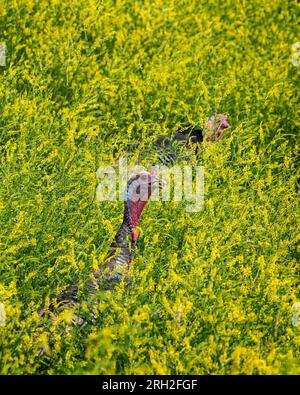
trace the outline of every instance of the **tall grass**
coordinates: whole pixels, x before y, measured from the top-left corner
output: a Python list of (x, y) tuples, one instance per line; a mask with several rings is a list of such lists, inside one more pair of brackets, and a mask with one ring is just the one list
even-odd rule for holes
[[(6, 66), (0, 66), (0, 140), (1, 158), (0, 213), (0, 300), (6, 311), (6, 326), (0, 326), (0, 364), (2, 374), (40, 373), (133, 373), (262, 374), (299, 373), (299, 327), (292, 325), (292, 304), (300, 300), (297, 255), (299, 212), (297, 196), (296, 141), (299, 125), (299, 70), (291, 61), (291, 46), (299, 40), (299, 5), (294, 1), (262, 1), (136, 0), (49, 0), (0, 0), (0, 41), (6, 45)], [(149, 203), (142, 216), (141, 231), (133, 264), (133, 279), (128, 288), (119, 287), (112, 293), (100, 293), (97, 324), (65, 334), (70, 315), (64, 310), (55, 321), (40, 318), (36, 312), (74, 280), (82, 286), (94, 266), (102, 261), (122, 217), (122, 202), (96, 203), (96, 171), (99, 165), (111, 163), (128, 144), (141, 142), (145, 145), (155, 137), (188, 122), (201, 126), (213, 112), (230, 113), (231, 129), (219, 144), (204, 144), (205, 188), (205, 208), (197, 213), (187, 213), (184, 203), (165, 202)], [(42, 358), (37, 355), (41, 345), (46, 351)], [(88, 309), (83, 300), (82, 309)]]

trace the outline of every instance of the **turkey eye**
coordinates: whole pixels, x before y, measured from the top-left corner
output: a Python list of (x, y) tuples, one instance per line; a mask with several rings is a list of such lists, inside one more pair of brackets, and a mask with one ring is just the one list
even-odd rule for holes
[(140, 185), (138, 185), (136, 189), (136, 193), (139, 194), (140, 194)]

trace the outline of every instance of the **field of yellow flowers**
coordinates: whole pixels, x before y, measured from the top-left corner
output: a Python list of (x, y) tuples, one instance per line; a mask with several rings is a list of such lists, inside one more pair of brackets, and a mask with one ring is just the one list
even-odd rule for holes
[[(298, 232), (299, 216), (297, 166), (297, 134), (299, 130), (299, 68), (291, 47), (300, 40), (298, 27), (300, 11), (296, 1), (224, 0), (0, 0), (0, 43), (5, 50), (0, 68), (0, 147), (1, 151), (0, 218), (0, 372), (7, 374), (300, 374), (300, 329), (297, 310), (300, 300)], [(38, 317), (38, 311), (74, 280), (82, 287), (94, 266), (103, 260), (122, 217), (122, 202), (96, 202), (96, 169), (103, 164), (112, 163), (127, 145), (141, 142), (146, 145), (156, 136), (176, 129), (183, 122), (202, 126), (213, 112), (229, 113), (231, 128), (217, 145), (204, 143), (205, 189), (205, 209), (195, 213), (186, 213), (184, 202), (149, 202), (141, 218), (141, 231), (133, 264), (133, 280), (127, 288), (122, 286), (98, 296), (98, 317), (95, 324), (66, 333), (71, 317), (64, 310), (54, 320)], [(89, 310), (83, 301), (82, 310)]]

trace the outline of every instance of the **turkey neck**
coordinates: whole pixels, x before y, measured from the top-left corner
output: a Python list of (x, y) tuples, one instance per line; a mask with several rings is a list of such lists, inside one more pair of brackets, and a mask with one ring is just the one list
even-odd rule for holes
[(127, 204), (125, 202), (124, 208), (124, 212), (123, 221), (120, 227), (115, 236), (114, 241), (111, 245), (111, 247), (118, 247), (120, 248), (125, 246), (129, 247), (129, 245), (133, 243), (132, 242), (133, 226), (131, 225), (129, 211), (127, 207)]
[[(123, 221), (110, 247), (111, 250), (106, 259), (106, 264), (104, 268), (100, 267), (92, 273), (96, 280), (101, 277), (101, 273), (105, 272), (105, 276), (109, 283), (120, 283), (123, 277), (126, 282), (129, 282), (129, 277), (124, 275), (128, 271), (134, 250), (135, 242), (133, 239), (133, 227), (130, 220), (129, 210), (125, 201), (124, 208), (124, 212)], [(91, 279), (87, 281), (89, 286), (93, 288), (101, 283), (101, 280), (96, 282)], [(110, 289), (109, 284), (106, 289)]]

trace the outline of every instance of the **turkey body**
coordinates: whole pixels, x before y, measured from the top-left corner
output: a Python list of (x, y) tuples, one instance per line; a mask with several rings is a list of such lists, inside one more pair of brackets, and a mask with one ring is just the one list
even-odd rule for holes
[[(92, 272), (90, 278), (86, 281), (83, 293), (85, 297), (96, 294), (99, 288), (106, 290), (112, 290), (115, 284), (119, 284), (122, 281), (128, 282), (129, 278), (128, 273), (133, 255), (138, 233), (136, 229), (142, 212), (152, 193), (155, 188), (162, 189), (162, 180), (157, 177), (153, 174), (148, 172), (139, 172), (129, 180), (127, 185), (124, 204), (124, 213), (122, 223), (118, 230), (110, 247), (110, 252), (106, 258), (103, 267), (102, 265)], [(79, 288), (76, 282), (69, 286), (52, 300), (49, 307), (42, 309), (38, 314), (43, 317), (47, 312), (54, 312), (60, 307), (75, 307), (79, 301)], [(139, 190), (138, 199), (133, 199), (133, 195)]]
[(126, 155), (138, 152), (137, 162), (142, 163), (146, 162), (152, 166), (161, 165), (169, 166), (174, 164), (179, 159), (190, 160), (192, 152), (197, 153), (199, 149), (200, 145), (203, 141), (203, 129), (194, 127), (190, 125), (186, 125), (177, 130), (175, 133), (157, 136), (154, 141), (149, 143), (146, 148), (141, 144), (133, 144), (128, 147), (125, 152)]
[(203, 129), (193, 129), (190, 125), (187, 129), (183, 129), (171, 135), (164, 135), (160, 136), (155, 140), (154, 147), (157, 152), (158, 163), (168, 166), (173, 165), (175, 161), (183, 155), (184, 159), (188, 159), (190, 155), (190, 152), (193, 148), (196, 154), (198, 150), (199, 144), (203, 142)]
[[(90, 296), (97, 293), (98, 288), (105, 290), (112, 290), (115, 284), (120, 284), (122, 280), (129, 282), (129, 277), (125, 275), (129, 269), (130, 263), (132, 259), (134, 250), (135, 242), (132, 238), (132, 228), (123, 222), (116, 235), (114, 240), (110, 246), (110, 251), (104, 262), (105, 267), (100, 267), (92, 272), (90, 278), (86, 281), (85, 288), (83, 291), (86, 296)], [(53, 312), (58, 308), (63, 306), (71, 308), (76, 306), (79, 301), (79, 288), (76, 282), (69, 286), (52, 301), (48, 309), (45, 308), (38, 314), (43, 317), (47, 311)]]

